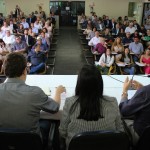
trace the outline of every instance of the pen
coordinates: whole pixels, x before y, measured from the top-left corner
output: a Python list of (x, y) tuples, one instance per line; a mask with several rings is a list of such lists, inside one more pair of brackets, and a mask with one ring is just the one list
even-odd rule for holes
[(133, 75), (131, 79), (131, 86), (132, 88), (132, 83), (134, 75)]

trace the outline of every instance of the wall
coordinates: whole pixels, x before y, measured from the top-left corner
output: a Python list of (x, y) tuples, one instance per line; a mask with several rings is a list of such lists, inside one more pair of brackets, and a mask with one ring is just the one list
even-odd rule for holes
[[(86, 15), (90, 15), (90, 11), (89, 4), (91, 4), (91, 2), (94, 2), (96, 6), (94, 7), (94, 11), (97, 12), (97, 15), (100, 16), (104, 14), (109, 15), (111, 17), (115, 17), (127, 15), (128, 11), (128, 1), (126, 0), (93, 0), (94, 1), (89, 0), (85, 0), (86, 10), (85, 8), (85, 13)], [(45, 10), (46, 14), (49, 14), (49, 0), (5, 0), (6, 9), (7, 15), (12, 9), (13, 11), (17, 3), (23, 11), (27, 14), (31, 13), (33, 11), (38, 10), (38, 8), (37, 4), (43, 3), (43, 10)], [(77, 1), (79, 0), (74, 0)], [(119, 15), (118, 13), (119, 11)]]
[(0, 0), (0, 13), (2, 13), (5, 17), (6, 13), (5, 2), (4, 0)]
[(90, 15), (90, 10), (89, 6), (93, 1), (95, 5), (94, 8), (94, 12), (96, 12), (98, 16), (102, 16), (104, 14), (110, 16), (111, 19), (113, 17), (118, 18), (118, 16), (124, 16), (128, 14), (128, 1), (126, 0), (104, 0), (106, 1), (102, 0), (96, 0), (90, 1), (92, 0), (86, 0), (86, 7), (85, 11), (86, 15)]
[[(142, 0), (104, 0), (85, 0), (85, 13), (88, 17), (90, 14), (90, 9), (89, 5), (94, 2), (95, 6), (94, 5), (94, 10), (97, 14), (99, 16), (103, 16), (101, 15), (105, 14), (109, 16), (111, 17), (109, 18), (115, 17), (113, 18), (118, 18), (118, 16), (122, 16), (128, 15), (128, 5), (129, 1), (138, 2)], [(10, 14), (8, 13), (15, 8), (15, 7), (17, 3), (20, 7), (25, 13), (27, 15), (33, 11), (38, 10), (38, 4), (42, 4), (43, 9), (46, 13), (47, 16), (49, 13), (49, 0), (4, 0), (5, 2), (6, 10), (6, 14)], [(77, 1), (83, 1), (81, 0), (74, 0)], [(60, 1), (58, 0), (52, 0), (55, 1)], [(61, 1), (65, 1), (67, 0), (63, 0)]]
[(38, 5), (41, 4), (43, 8), (43, 9), (46, 13), (47, 16), (49, 13), (49, 0), (5, 0), (6, 10), (7, 14), (9, 14), (11, 10), (14, 11), (16, 4), (19, 5), (19, 6), (23, 12), (27, 15), (36, 10), (38, 11)]

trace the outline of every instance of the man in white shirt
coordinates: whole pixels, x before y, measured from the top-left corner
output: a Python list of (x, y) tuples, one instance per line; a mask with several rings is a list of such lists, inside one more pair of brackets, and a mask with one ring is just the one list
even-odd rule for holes
[(42, 25), (40, 24), (38, 20), (36, 20), (34, 24), (34, 27), (38, 29), (38, 30), (41, 29), (42, 29)]
[(89, 46), (93, 46), (95, 48), (98, 43), (100, 43), (101, 39), (99, 36), (99, 32), (97, 30), (95, 33), (95, 37), (94, 37), (90, 40), (88, 44)]
[(6, 31), (9, 30), (12, 35), (13, 32), (10, 26), (9, 27), (6, 21), (4, 21), (3, 24), (2, 28), (0, 29), (5, 32), (4, 33), (6, 36)]
[(128, 27), (125, 28), (125, 33), (130, 32), (130, 34), (133, 34), (136, 30), (137, 29), (133, 26), (133, 22), (130, 22)]
[(6, 44), (10, 45), (14, 44), (15, 40), (15, 36), (10, 34), (10, 30), (8, 30), (7, 29), (6, 34), (3, 38), (3, 40), (5, 43)]

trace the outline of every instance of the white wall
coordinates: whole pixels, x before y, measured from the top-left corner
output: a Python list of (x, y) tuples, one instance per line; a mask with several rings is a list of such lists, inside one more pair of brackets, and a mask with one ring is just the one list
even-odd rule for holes
[(5, 1), (4, 0), (0, 0), (0, 13), (3, 13), (4, 17), (6, 14)]
[(38, 6), (41, 5), (43, 9), (46, 13), (48, 16), (49, 12), (49, 0), (5, 0), (6, 10), (7, 14), (9, 14), (11, 10), (14, 11), (16, 4), (19, 5), (19, 6), (23, 12), (27, 15), (36, 10), (38, 11)]
[[(133, 1), (134, 2), (141, 2), (142, 4), (142, 0), (90, 0), (85, 0), (85, 13), (88, 17), (90, 14), (90, 9), (89, 5), (94, 2), (95, 6), (94, 5), (94, 10), (97, 14), (99, 16), (103, 16), (101, 15), (105, 14), (111, 17), (109, 18), (115, 17), (113, 18), (118, 18), (118, 16), (123, 16), (121, 17), (128, 15), (128, 3)], [(22, 10), (27, 15), (33, 11), (38, 10), (38, 5), (41, 4), (43, 8), (43, 9), (46, 13), (47, 16), (49, 13), (49, 4), (50, 0), (4, 0), (5, 2), (6, 9), (6, 13), (9, 14), (9, 12), (15, 8), (16, 4), (18, 4)], [(55, 1), (60, 1), (58, 0), (52, 0)], [(81, 1), (79, 0), (74, 0), (77, 1)], [(61, 1), (65, 1), (67, 0), (63, 0)], [(142, 13), (141, 11), (139, 14)], [(143, 1), (147, 1), (145, 0), (143, 0)]]

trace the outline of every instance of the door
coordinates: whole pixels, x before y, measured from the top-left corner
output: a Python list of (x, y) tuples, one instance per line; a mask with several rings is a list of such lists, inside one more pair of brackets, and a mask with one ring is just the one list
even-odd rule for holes
[(60, 26), (76, 26), (77, 24), (77, 16), (83, 14), (81, 13), (85, 13), (85, 2), (83, 1), (60, 1), (58, 2), (54, 1), (50, 1), (50, 11), (56, 13), (54, 14), (59, 15), (60, 21), (59, 19)]

